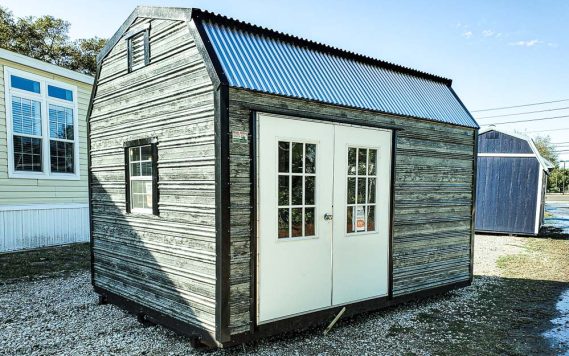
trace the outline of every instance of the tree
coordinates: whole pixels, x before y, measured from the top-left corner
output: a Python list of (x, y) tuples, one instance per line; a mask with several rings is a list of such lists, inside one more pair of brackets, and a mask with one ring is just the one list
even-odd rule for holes
[(533, 141), (537, 149), (542, 156), (549, 161), (557, 168), (559, 161), (558, 153), (556, 152), (554, 144), (552, 144), (550, 136), (536, 136)]
[(96, 37), (71, 41), (68, 35), (70, 23), (66, 21), (47, 15), (38, 18), (29, 16), (15, 19), (11, 11), (5, 8), (0, 7), (0, 47), (34, 58), (86, 74), (94, 75), (96, 68), (96, 55), (104, 46), (106, 40)]

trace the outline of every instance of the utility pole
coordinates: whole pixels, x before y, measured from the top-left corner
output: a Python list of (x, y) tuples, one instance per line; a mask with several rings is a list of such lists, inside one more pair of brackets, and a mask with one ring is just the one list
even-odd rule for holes
[(565, 195), (565, 175), (567, 175), (567, 169), (565, 165), (567, 164), (567, 160), (563, 161), (563, 174), (561, 176), (561, 184), (563, 187), (563, 195)]

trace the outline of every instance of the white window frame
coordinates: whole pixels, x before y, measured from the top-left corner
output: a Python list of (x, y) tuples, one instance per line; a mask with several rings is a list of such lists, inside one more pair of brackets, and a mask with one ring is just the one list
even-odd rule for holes
[[(80, 148), (77, 87), (75, 86), (17, 69), (5, 66), (4, 71), (5, 102), (6, 112), (7, 141), (8, 151), (8, 178), (35, 179), (74, 180), (80, 180)], [(42, 154), (42, 172), (17, 171), (14, 166), (14, 155), (12, 101), (12, 96), (15, 96), (41, 102)], [(48, 114), (50, 104), (73, 109), (74, 138), (73, 140), (74, 148), (74, 173), (65, 173), (51, 172), (49, 118)], [(40, 83), (40, 94), (35, 93), (11, 87), (11, 75), (13, 75), (38, 82)], [(48, 85), (55, 86), (72, 91), (73, 98), (73, 102), (48, 96)], [(54, 139), (57, 141), (62, 141), (71, 142), (66, 140)]]
[[(154, 172), (149, 176), (133, 176), (131, 168), (132, 163), (136, 163), (140, 165), (143, 162), (150, 162), (153, 170), (154, 170), (155, 166), (154, 158), (151, 153), (151, 157), (150, 161), (146, 160), (146, 161), (139, 160), (134, 162), (130, 160), (130, 150), (135, 149), (140, 149), (147, 146), (151, 148), (152, 152), (152, 145), (151, 143), (128, 147), (127, 152), (129, 172), (128, 182), (129, 186), (130, 202), (129, 200), (130, 208), (130, 212), (132, 213), (151, 214), (151, 216), (154, 212), (153, 208), (155, 203), (154, 200), (154, 188), (153, 176)], [(150, 193), (152, 197), (152, 207), (148, 208), (134, 208), (133, 205), (134, 198), (134, 193), (132, 187), (132, 181), (151, 182), (151, 189)]]

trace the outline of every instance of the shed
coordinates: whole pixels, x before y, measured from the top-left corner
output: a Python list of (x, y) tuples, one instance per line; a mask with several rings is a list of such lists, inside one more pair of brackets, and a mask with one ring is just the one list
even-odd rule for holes
[(476, 204), (476, 220), (475, 227), (477, 231), (482, 232), (508, 234), (537, 235), (544, 219), (544, 207), (548, 173), (552, 167), (551, 163), (544, 159), (537, 149), (531, 138), (521, 134), (509, 132), (493, 127), (482, 129), (478, 139), (478, 162)]
[(94, 77), (0, 48), (0, 253), (74, 243), (86, 243), (89, 238), (87, 163), (87, 113)]
[(345, 307), (345, 317), (469, 285), (472, 280), (473, 201), (477, 124), (451, 88), (451, 80), (306, 40), (197, 9), (137, 7), (98, 56), (98, 71), (89, 120), (92, 251), (92, 281), (102, 303), (111, 302), (139, 315), (141, 320), (150, 320), (191, 336), (195, 342), (222, 348), (265, 336), (327, 323)]

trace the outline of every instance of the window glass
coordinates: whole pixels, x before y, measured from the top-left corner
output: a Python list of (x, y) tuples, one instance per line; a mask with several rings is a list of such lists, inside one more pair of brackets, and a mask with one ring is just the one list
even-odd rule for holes
[(15, 75), (11, 75), (11, 87), (14, 88), (31, 92), (40, 94), (40, 82), (20, 77)]
[(48, 95), (51, 97), (68, 101), (72, 102), (73, 100), (73, 92), (70, 90), (61, 88), (56, 86), (48, 85)]
[(70, 140), (74, 140), (74, 129), (73, 110), (65, 107), (49, 104), (49, 118), (50, 138)]
[(316, 232), (315, 223), (316, 151), (316, 145), (309, 143), (279, 141), (278, 146), (278, 234), (278, 238), (286, 238), (308, 236), (315, 236)]
[(346, 233), (354, 233), (370, 231), (375, 231), (376, 212), (377, 168), (377, 150), (373, 149), (349, 147), (347, 161), (347, 187), (346, 192), (347, 210), (346, 214), (347, 222)]
[(148, 145), (129, 148), (128, 157), (129, 155), (129, 166), (130, 202), (130, 206), (131, 210), (144, 212), (148, 211), (151, 212), (153, 207), (152, 194), (153, 196), (152, 171), (152, 147)]
[(12, 121), (13, 133), (40, 136), (42, 135), (41, 120), (41, 103), (38, 101), (12, 96)]
[(51, 172), (60, 173), (74, 173), (75, 168), (74, 161), (74, 146), (72, 142), (66, 142), (51, 140), (50, 143), (50, 152)]
[[(60, 99), (71, 102), (74, 100), (72, 91), (62, 88), (56, 84), (52, 85), (47, 84), (48, 79), (34, 80), (17, 75), (9, 74), (9, 88), (14, 90), (7, 91), (8, 97), (10, 101), (8, 118), (11, 118), (11, 127), (13, 136), (9, 138), (9, 142), (13, 147), (13, 165), (11, 169), (18, 171), (40, 172), (46, 175), (53, 173), (77, 173), (75, 154), (78, 148), (74, 131), (75, 125), (73, 108), (61, 101), (56, 104), (54, 98)], [(45, 157), (41, 154), (44, 148), (48, 151)], [(32, 93), (40, 95), (29, 95), (21, 91)], [(42, 91), (42, 87), (47, 87), (47, 91)], [(49, 159), (43, 163), (44, 158)]]
[(14, 151), (14, 165), (16, 171), (42, 172), (42, 139), (13, 135)]

